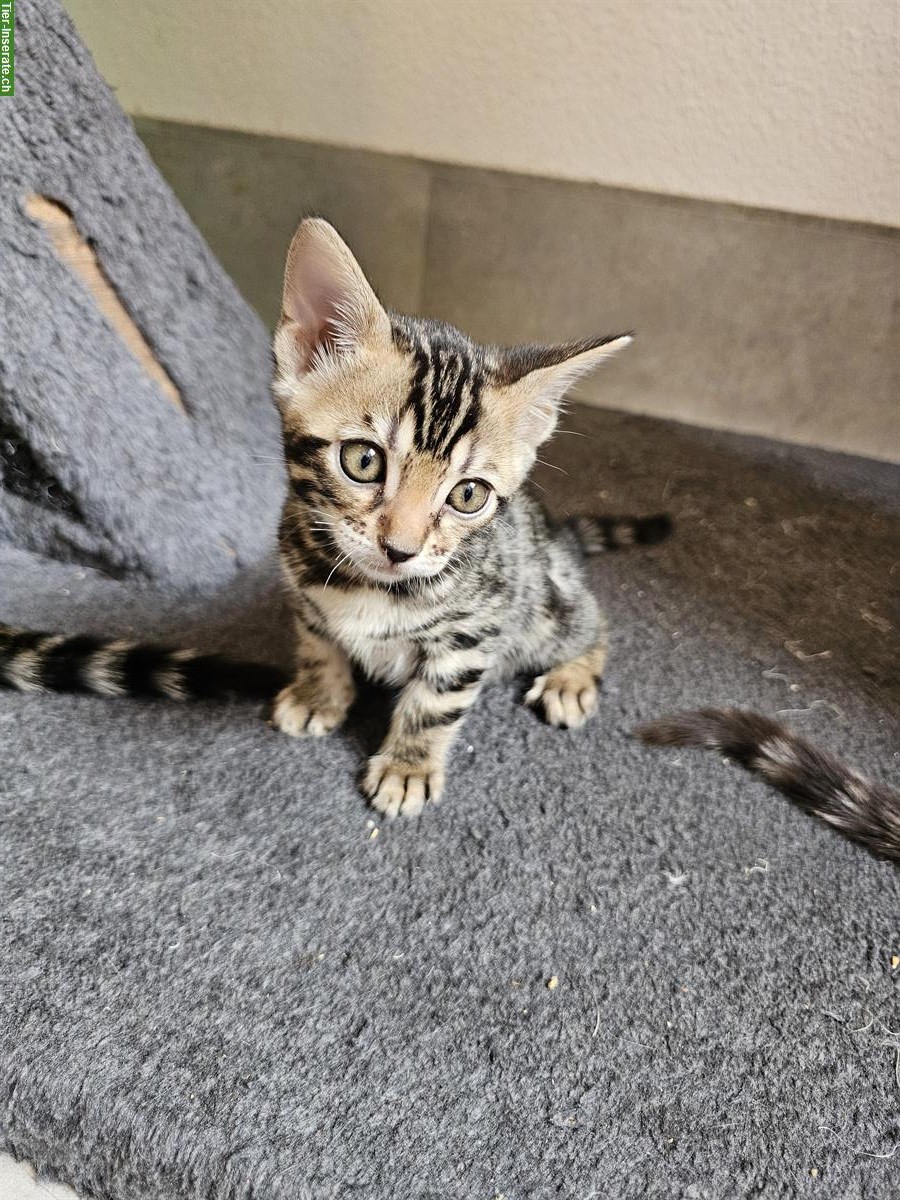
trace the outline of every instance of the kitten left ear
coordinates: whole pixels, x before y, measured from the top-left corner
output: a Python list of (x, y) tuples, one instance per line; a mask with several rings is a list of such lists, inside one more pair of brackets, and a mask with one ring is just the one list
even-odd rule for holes
[(498, 378), (508, 390), (507, 394), (513, 403), (520, 421), (520, 434), (534, 449), (550, 437), (555, 427), (562, 399), (572, 385), (618, 351), (628, 346), (634, 340), (631, 332), (609, 337), (550, 346), (532, 346), (514, 347), (500, 351)]

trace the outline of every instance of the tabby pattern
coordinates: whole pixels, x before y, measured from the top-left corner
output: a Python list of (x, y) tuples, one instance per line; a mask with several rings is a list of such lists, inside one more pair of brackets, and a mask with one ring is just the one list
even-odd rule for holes
[(303, 221), (287, 255), (282, 318), (275, 335), (275, 394), (282, 412), (289, 490), (280, 527), (281, 561), (295, 611), (297, 642), (296, 677), (275, 700), (274, 723), (292, 736), (324, 734), (341, 724), (354, 698), (354, 671), (400, 689), (386, 740), (365, 770), (362, 786), (376, 808), (389, 816), (416, 814), (442, 794), (449, 746), (483, 686), (527, 671), (534, 679), (525, 697), (555, 726), (578, 727), (594, 712), (607, 649), (606, 625), (584, 578), (583, 553), (658, 540), (669, 532), (665, 518), (620, 521), (583, 518), (558, 526), (522, 486), (540, 445), (553, 431), (561, 399), (572, 382), (631, 341), (628, 335), (551, 347), (484, 348), (445, 324), (390, 314), (380, 305), (348, 248), (325, 221)]
[(269, 700), (287, 680), (285, 671), (267, 664), (243, 662), (224, 656), (124, 639), (80, 634), (73, 635), (27, 630), (0, 623), (0, 685), (24, 692), (54, 692), (91, 694), (110, 698), (125, 697), (179, 701), (215, 699), (229, 695), (246, 699)]

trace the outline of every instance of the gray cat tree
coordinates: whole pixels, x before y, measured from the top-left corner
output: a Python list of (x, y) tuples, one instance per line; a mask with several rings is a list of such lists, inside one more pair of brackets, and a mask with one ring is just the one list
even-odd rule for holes
[(0, 180), (3, 200), (0, 221), (0, 538), (26, 552), (98, 569), (112, 578), (160, 579), (193, 586), (222, 580), (258, 554), (260, 527), (271, 527), (277, 465), (276, 419), (267, 393), (268, 349), (266, 332), (238, 294), (159, 175), (65, 16), (53, 0), (31, 0), (18, 8), (17, 94), (0, 108)]

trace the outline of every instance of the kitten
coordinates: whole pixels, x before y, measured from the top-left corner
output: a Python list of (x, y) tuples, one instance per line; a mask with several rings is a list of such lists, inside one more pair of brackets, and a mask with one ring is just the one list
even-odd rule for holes
[(417, 814), (443, 791), (448, 750), (465, 716), (485, 685), (523, 673), (534, 678), (525, 698), (554, 726), (577, 727), (593, 714), (608, 647), (604, 620), (584, 578), (582, 555), (626, 540), (653, 542), (669, 531), (664, 517), (616, 524), (583, 518), (557, 526), (522, 487), (540, 446), (553, 432), (563, 395), (572, 383), (631, 342), (629, 334), (551, 347), (483, 348), (449, 325), (391, 314), (383, 308), (348, 248), (326, 221), (302, 221), (287, 255), (281, 319), (274, 338), (274, 392), (281, 410), (290, 487), (279, 532), (282, 566), (296, 615), (297, 675), (275, 700), (273, 722), (286, 734), (319, 736), (341, 725), (354, 698), (353, 666), (373, 680), (401, 688), (386, 739), (363, 773), (363, 789), (377, 810), (389, 816)]

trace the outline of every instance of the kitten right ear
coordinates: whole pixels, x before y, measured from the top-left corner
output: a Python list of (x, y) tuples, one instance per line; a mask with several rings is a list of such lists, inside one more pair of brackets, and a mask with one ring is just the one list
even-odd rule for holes
[(283, 373), (299, 376), (326, 367), (344, 355), (352, 353), (365, 343), (390, 336), (390, 321), (352, 253), (331, 225), (322, 219), (308, 218), (301, 222), (292, 240), (286, 260), (281, 318), (274, 341), (275, 357)]
[(611, 356), (631, 343), (634, 335), (627, 333), (618, 335), (547, 346), (535, 345), (499, 349), (497, 369), (499, 381), (505, 385), (506, 404), (518, 423), (518, 437), (534, 450), (551, 435), (555, 427), (563, 397), (572, 385)]

